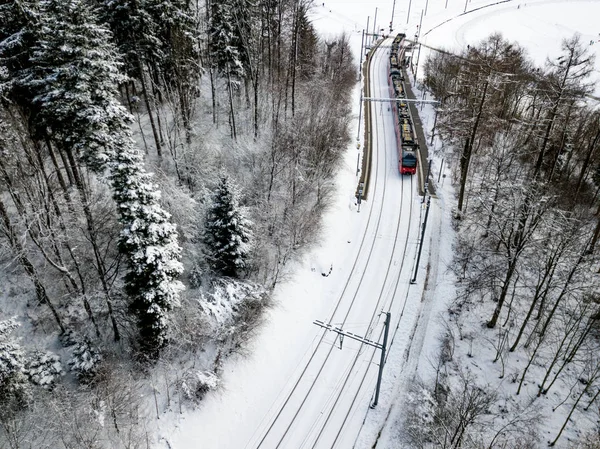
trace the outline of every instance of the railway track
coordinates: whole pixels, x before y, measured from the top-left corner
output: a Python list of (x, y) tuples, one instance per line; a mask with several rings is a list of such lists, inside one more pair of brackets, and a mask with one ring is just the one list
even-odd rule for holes
[[(246, 447), (259, 449), (287, 447), (300, 448), (335, 447), (340, 444), (351, 417), (360, 409), (368, 409), (368, 402), (364, 400), (367, 392), (372, 392), (374, 383), (370, 382), (376, 349), (361, 344), (350, 348), (354, 355), (338, 364), (340, 351), (335, 351), (335, 341), (331, 342), (326, 331), (321, 331), (310, 356), (281, 402), (269, 415), (266, 425), (261, 427)], [(368, 205), (365, 230), (351, 269), (327, 322), (343, 328), (357, 307), (366, 308), (364, 299), (372, 288), (374, 258), (378, 245), (385, 244), (382, 240), (392, 240), (386, 259), (387, 270), (377, 287), (376, 300), (367, 303), (370, 315), (364, 333), (364, 338), (371, 338), (378, 321), (379, 311), (397, 312), (401, 306), (395, 301), (400, 285), (401, 274), (406, 268), (404, 263), (410, 244), (410, 226), (413, 210), (414, 181), (412, 177), (402, 179), (398, 204), (398, 192), (388, 189), (390, 176), (398, 176), (395, 148), (390, 145), (390, 127), (386, 126), (383, 105), (369, 105), (369, 116), (375, 129), (381, 132), (373, 133), (377, 152), (373, 160), (374, 177), (371, 181), (372, 195)], [(373, 83), (373, 89), (387, 89), (387, 74), (385, 70), (379, 70)], [(376, 50), (373, 59), (380, 69), (386, 66), (387, 51)], [(330, 366), (344, 367), (333, 382), (333, 388), (326, 386), (332, 375)], [(385, 215), (391, 205), (395, 205), (394, 226), (390, 228), (389, 217)], [(405, 197), (409, 200), (408, 214), (403, 213)], [(398, 242), (405, 229), (407, 234), (403, 242)], [(375, 338), (380, 339), (383, 328)], [(324, 399), (322, 391), (329, 391)], [(381, 108), (379, 115), (376, 108)]]

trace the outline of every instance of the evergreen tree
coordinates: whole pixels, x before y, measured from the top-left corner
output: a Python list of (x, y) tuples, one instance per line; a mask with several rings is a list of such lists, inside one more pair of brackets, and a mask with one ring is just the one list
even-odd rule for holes
[(154, 73), (153, 80), (158, 83), (192, 83), (200, 77), (199, 56), (199, 40), (196, 21), (188, 4), (182, 0), (104, 0), (101, 4), (100, 20), (109, 25), (118, 47), (126, 62), (126, 70), (129, 75), (139, 79), (141, 75), (140, 70), (141, 64), (148, 65)]
[(17, 82), (34, 93), (33, 102), (38, 123), (51, 130), (53, 138), (58, 140), (60, 146), (77, 155), (92, 169), (100, 175), (108, 173), (113, 189), (113, 195), (123, 227), (119, 247), (127, 259), (129, 270), (125, 276), (126, 290), (131, 299), (131, 310), (137, 315), (141, 350), (152, 358), (156, 357), (160, 348), (165, 344), (168, 320), (167, 314), (178, 302), (178, 295), (183, 286), (176, 278), (183, 271), (175, 226), (169, 222), (170, 216), (159, 204), (160, 195), (143, 166), (142, 157), (133, 142), (129, 125), (132, 119), (118, 100), (117, 84), (123, 80), (109, 31), (96, 23), (93, 11), (80, 0), (69, 1), (50, 0), (44, 3), (38, 44), (34, 50), (35, 67), (24, 72)]
[(120, 53), (124, 59), (126, 72), (129, 76), (139, 79), (142, 75), (140, 71), (143, 62), (150, 61), (157, 61), (163, 58), (160, 42), (157, 37), (159, 27), (145, 7), (145, 0), (105, 0), (101, 3), (100, 16), (101, 22), (107, 24), (110, 28)]
[(7, 80), (6, 75), (15, 70), (19, 70), (30, 65), (29, 61), (30, 51), (35, 42), (35, 35), (32, 31), (33, 25), (37, 20), (37, 3), (31, 2), (26, 0), (0, 1), (0, 61), (7, 71), (4, 73), (0, 74), (0, 83), (5, 83)]
[(182, 283), (176, 280), (183, 271), (183, 267), (179, 260), (181, 256), (181, 249), (178, 244), (176, 227), (170, 221), (170, 215), (159, 204), (160, 194), (150, 180), (152, 176), (144, 170), (140, 153), (134, 149), (129, 134), (112, 164), (111, 178), (114, 190), (114, 197), (118, 207), (121, 220), (125, 226), (119, 245), (121, 250), (127, 255), (130, 269), (126, 276), (126, 290), (132, 299), (131, 309), (137, 316), (140, 335), (139, 341), (142, 351), (152, 358), (156, 357), (160, 348), (166, 343), (168, 327), (168, 312), (179, 304), (178, 295), (183, 289)]
[(207, 249), (207, 258), (212, 269), (219, 274), (225, 276), (238, 276), (240, 271), (246, 267), (246, 260), (251, 249), (252, 234), (251, 229), (251, 222), (247, 220), (242, 209), (239, 204), (239, 196), (238, 189), (226, 175), (221, 175), (217, 188), (212, 197), (212, 203), (207, 213), (205, 224), (204, 239)]
[(208, 34), (209, 34), (209, 48), (213, 65), (222, 73), (233, 78), (241, 79), (245, 77), (246, 73), (244, 61), (246, 60), (246, 54), (243, 45), (243, 38), (240, 32), (242, 30), (239, 24), (238, 17), (242, 17), (241, 11), (236, 10), (234, 1), (230, 0), (225, 2), (219, 1), (213, 1), (212, 3)]
[(52, 390), (60, 377), (65, 374), (59, 356), (53, 352), (34, 350), (28, 357), (24, 371), (30, 382), (45, 389)]
[(25, 405), (28, 399), (29, 394), (26, 376), (23, 373), (25, 366), (25, 356), (23, 351), (20, 346), (9, 337), (10, 332), (19, 325), (13, 319), (0, 322), (0, 419)]
[(115, 87), (126, 79), (120, 72), (120, 65), (114, 46), (110, 43), (111, 35), (107, 29), (96, 24), (93, 11), (79, 0), (66, 2), (50, 0), (44, 2), (37, 31), (37, 41), (30, 61), (33, 66), (16, 74), (15, 84), (32, 95), (32, 121), (39, 130), (48, 131), (60, 146), (78, 155), (93, 171), (102, 172), (106, 167), (106, 163), (113, 158), (119, 144), (117, 136), (127, 127), (127, 115), (117, 99)]

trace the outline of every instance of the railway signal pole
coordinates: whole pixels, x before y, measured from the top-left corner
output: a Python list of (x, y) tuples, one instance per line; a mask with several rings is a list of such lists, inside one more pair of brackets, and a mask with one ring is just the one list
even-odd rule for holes
[(331, 331), (335, 332), (340, 335), (340, 350), (344, 335), (345, 336), (381, 350), (381, 355), (374, 401), (369, 407), (374, 409), (378, 402), (383, 371), (386, 355), (386, 350), (391, 317), (391, 312), (385, 312), (386, 316), (384, 324), (384, 336), (382, 344), (372, 341), (358, 335), (345, 331), (338, 327), (334, 327), (333, 325), (325, 323), (319, 320), (316, 320), (312, 323)]

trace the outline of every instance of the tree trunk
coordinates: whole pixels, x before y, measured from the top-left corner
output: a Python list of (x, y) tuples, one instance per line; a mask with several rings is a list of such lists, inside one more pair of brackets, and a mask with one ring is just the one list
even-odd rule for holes
[(580, 174), (576, 185), (575, 194), (575, 199), (576, 199), (580, 191), (582, 185), (592, 157), (600, 138), (600, 125), (592, 143), (588, 146), (588, 150), (586, 154), (586, 157), (582, 166)]
[(494, 328), (496, 324), (498, 319), (507, 295), (513, 275), (515, 271), (519, 257), (516, 253), (510, 261), (508, 269), (504, 280), (499, 298), (491, 319), (486, 324), (488, 328)]
[(105, 295), (105, 299), (107, 306), (113, 329), (114, 338), (115, 342), (120, 340), (120, 334), (113, 311), (112, 300), (108, 283), (106, 267), (102, 258), (100, 249), (97, 240), (97, 234), (96, 225), (90, 207), (88, 195), (81, 176), (77, 168), (74, 157), (71, 150), (67, 149), (66, 153), (73, 168), (73, 172), (77, 188), (80, 195), (84, 212), (89, 239), (94, 255), (96, 262), (96, 267)]
[(227, 70), (228, 88), (229, 99), (230, 111), (230, 118), (231, 136), (234, 141), (237, 139), (237, 133), (235, 119), (235, 114), (233, 102), (233, 96), (231, 80), (229, 69)]
[(485, 81), (482, 97), (479, 104), (478, 111), (470, 136), (467, 140), (465, 146), (460, 162), (461, 172), (461, 178), (458, 205), (458, 211), (462, 213), (464, 196), (465, 192), (469, 166), (474, 142), (483, 111), (483, 107), (486, 99), (489, 81)]
[(40, 303), (48, 306), (51, 311), (54, 318), (62, 333), (66, 331), (58, 313), (48, 296), (44, 286), (41, 281), (33, 265), (27, 257), (25, 251), (20, 242), (11, 223), (3, 201), (0, 198), (0, 215), (4, 224), (5, 230), (9, 243), (21, 265), (34, 285), (37, 299)]
[(141, 62), (138, 57), (138, 68), (140, 72), (140, 80), (142, 87), (142, 91), (151, 126), (156, 147), (157, 154), (159, 158), (162, 158), (162, 154), (161, 143), (157, 129), (152, 112), (151, 101), (150, 103), (148, 88), (147, 90), (145, 79), (145, 72)]

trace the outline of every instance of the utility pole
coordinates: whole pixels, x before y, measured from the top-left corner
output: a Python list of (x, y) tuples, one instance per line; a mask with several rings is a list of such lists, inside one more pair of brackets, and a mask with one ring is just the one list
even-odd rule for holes
[(336, 332), (340, 337), (340, 350), (342, 345), (343, 337), (346, 336), (362, 343), (376, 348), (381, 350), (381, 356), (380, 361), (374, 401), (369, 407), (374, 409), (378, 402), (383, 370), (385, 364), (386, 350), (391, 317), (391, 312), (385, 312), (386, 316), (384, 324), (384, 338), (382, 344), (372, 341), (358, 335), (345, 331), (339, 327), (335, 327), (330, 324), (325, 323), (319, 320), (316, 320), (312, 323), (331, 331)]
[(421, 240), (419, 246), (417, 259), (413, 278), (410, 283), (415, 285), (417, 276), (419, 265), (424, 239), (430, 204), (431, 197), (429, 195), (426, 207), (426, 212), (423, 225), (422, 230)]

